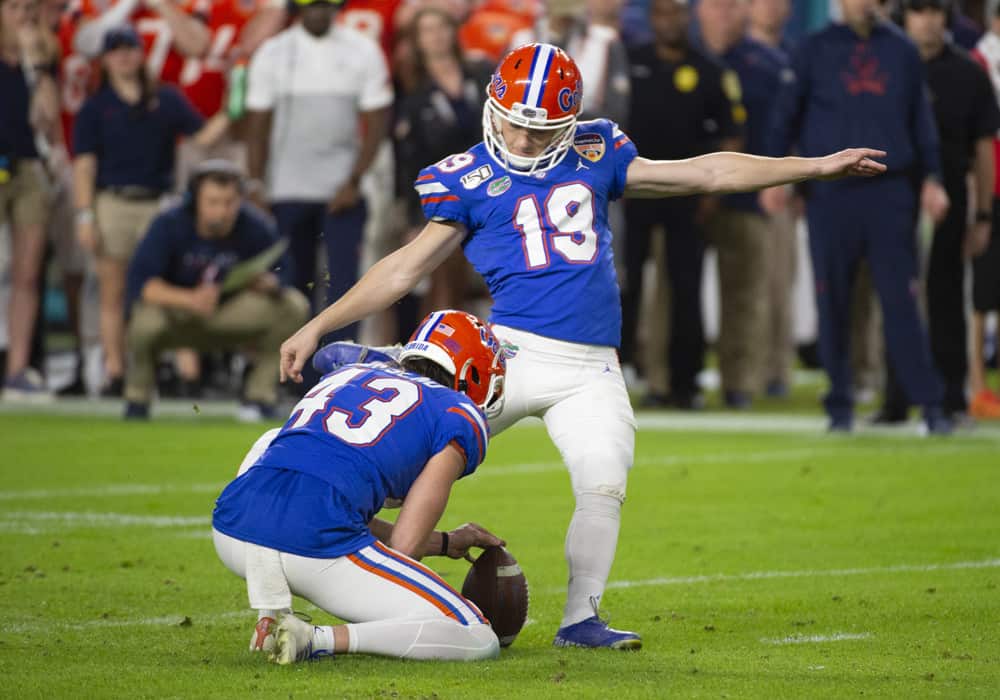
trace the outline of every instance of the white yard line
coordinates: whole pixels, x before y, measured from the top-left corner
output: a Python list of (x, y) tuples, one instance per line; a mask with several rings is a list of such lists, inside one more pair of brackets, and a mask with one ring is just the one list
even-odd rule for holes
[(209, 516), (142, 515), (108, 512), (95, 512), (15, 511), (0, 513), (0, 529), (7, 525), (16, 527), (29, 522), (44, 528), (44, 523), (56, 523), (63, 526), (78, 527), (112, 527), (133, 526), (162, 528), (207, 526), (211, 523)]
[(840, 632), (827, 635), (792, 635), (787, 637), (770, 639), (762, 638), (760, 641), (765, 644), (776, 645), (785, 645), (833, 642), (863, 640), (871, 638), (872, 634), (867, 632), (861, 633), (845, 633)]
[(169, 493), (207, 493), (220, 492), (225, 484), (221, 482), (183, 485), (159, 484), (109, 484), (96, 486), (73, 488), (16, 490), (0, 491), (0, 501), (45, 500), (62, 498), (149, 495), (157, 495)]
[[(729, 412), (670, 412), (640, 411), (635, 415), (640, 430), (657, 431), (696, 431), (738, 433), (806, 434), (821, 436), (826, 433), (827, 419), (820, 414), (806, 415), (756, 413), (736, 414)], [(9, 414), (63, 415), (93, 417), (119, 417), (122, 411), (122, 401), (105, 399), (61, 399), (53, 403), (40, 405), (0, 402), (0, 415)], [(201, 401), (169, 399), (157, 401), (153, 407), (153, 417), (188, 418), (192, 420), (235, 417), (239, 405), (234, 401)], [(887, 429), (869, 427), (864, 424), (863, 416), (859, 414), (855, 424), (856, 431), (859, 435), (911, 439), (920, 434), (921, 424), (916, 418), (904, 427)], [(968, 438), (1000, 440), (1000, 424), (981, 423), (970, 431), (962, 431), (951, 437), (954, 442)], [(529, 418), (518, 423), (514, 429), (529, 427), (538, 429), (543, 426), (538, 419)], [(833, 439), (850, 444), (850, 437), (839, 436)]]
[(117, 620), (113, 619), (98, 619), (81, 622), (31, 622), (0, 624), (0, 632), (9, 633), (41, 632), (52, 631), (80, 631), (98, 628), (114, 628), (140, 626), (180, 626), (185, 619), (190, 619), (192, 625), (208, 625), (233, 619), (242, 618), (253, 619), (254, 611), (248, 610), (198, 615), (189, 615), (177, 614), (159, 617)]
[[(1000, 558), (986, 560), (933, 564), (851, 568), (827, 570), (771, 571), (651, 579), (636, 581), (618, 581), (609, 583), (609, 588), (628, 588), (642, 586), (682, 585), (693, 585), (726, 581), (760, 580), (788, 578), (813, 578), (895, 573), (1000, 568)], [(53, 630), (84, 630), (94, 628), (141, 626), (177, 626), (188, 616), (181, 614), (160, 617), (117, 620), (101, 619), (76, 622), (0, 623), (0, 633), (11, 633)], [(784, 644), (817, 643), (870, 638), (871, 633), (835, 633), (831, 635), (797, 635), (776, 639), (761, 639), (762, 643), (779, 645)], [(203, 625), (225, 620), (243, 617), (251, 620), (252, 612), (245, 610), (213, 614), (191, 615), (192, 623)], [(561, 587), (540, 591), (549, 594), (565, 593), (565, 589)], [(534, 623), (535, 619), (529, 619), (528, 624)]]
[[(1000, 557), (986, 560), (933, 564), (849, 568), (822, 570), (761, 571), (730, 574), (719, 574), (665, 577), (637, 580), (609, 581), (607, 589), (615, 589), (656, 586), (691, 585), (737, 581), (749, 581), (779, 579), (842, 577), (868, 575), (996, 568), (1000, 568)], [(564, 593), (565, 587), (552, 587), (540, 592), (549, 594)]]
[[(901, 448), (897, 443), (853, 446), (848, 443), (819, 443), (811, 447), (753, 451), (730, 450), (712, 453), (686, 455), (668, 454), (638, 457), (635, 461), (636, 468), (736, 463), (759, 463), (795, 461), (844, 455), (845, 451), (853, 456), (887, 454), (898, 455)], [(48, 500), (61, 498), (160, 495), (174, 493), (219, 493), (225, 485), (224, 482), (186, 484), (110, 484), (73, 488), (12, 490), (0, 491), (0, 502), (10, 501)], [(562, 471), (566, 468), (559, 460), (510, 464), (486, 464), (477, 471), (475, 479)], [(949, 442), (921, 442), (913, 447), (923, 455), (932, 454), (936, 456), (967, 453), (972, 446)], [(981, 450), (993, 450), (993, 445), (983, 444)]]

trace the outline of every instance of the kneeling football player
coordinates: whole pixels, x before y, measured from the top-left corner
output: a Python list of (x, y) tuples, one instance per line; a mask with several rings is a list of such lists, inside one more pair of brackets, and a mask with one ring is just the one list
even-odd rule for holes
[[(351, 365), (326, 375), (295, 407), (285, 426), (262, 435), (247, 456), (236, 479), (222, 491), (213, 513), (213, 535), (217, 554), (229, 569), (246, 580), (250, 606), (259, 612), (250, 648), (266, 651), (270, 659), (282, 664), (341, 653), (369, 653), (403, 658), (469, 660), (497, 657), (498, 639), (478, 609), (418, 560), (427, 555), (465, 556), (470, 548), (500, 545), (502, 541), (476, 524), (467, 524), (449, 532), (434, 531), (455, 480), (473, 473), (484, 457), (488, 441), (486, 414), (495, 414), (502, 407), (505, 361), (494, 334), (475, 317), (457, 310), (428, 315), (400, 354), (399, 365)], [(317, 627), (291, 613), (293, 592), (349, 624)], [(385, 502), (403, 502), (395, 525), (374, 517)]]

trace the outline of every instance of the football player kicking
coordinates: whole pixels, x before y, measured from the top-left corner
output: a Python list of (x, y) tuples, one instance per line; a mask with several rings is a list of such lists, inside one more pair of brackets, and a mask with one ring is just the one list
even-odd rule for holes
[[(751, 190), (820, 177), (867, 176), (883, 172), (882, 151), (856, 147), (821, 158), (766, 158), (724, 151), (680, 161), (653, 161), (639, 157), (629, 138), (608, 120), (577, 122), (582, 96), (580, 73), (572, 58), (548, 43), (517, 47), (501, 61), (487, 89), (482, 143), (422, 170), (415, 185), (429, 222), (417, 238), (374, 265), (354, 287), (285, 342), (281, 349), (281, 378), (301, 381), (300, 371), (324, 334), (384, 309), (408, 292), (459, 246), (487, 283), (494, 302), (490, 323), (509, 356), (504, 412), (490, 421), (494, 435), (525, 416), (541, 416), (568, 469), (576, 503), (564, 545), (569, 571), (567, 600), (555, 645), (636, 649), (642, 645), (638, 633), (610, 629), (597, 612), (615, 554), (627, 478), (633, 459), (635, 422), (615, 351), (620, 341), (621, 312), (608, 219), (608, 202), (622, 196), (657, 197)], [(334, 346), (331, 357), (357, 350)]]
[[(504, 542), (474, 523), (446, 532), (433, 532), (456, 480), (472, 473), (484, 458), (489, 434), (483, 410), (499, 411), (503, 400), (505, 358), (494, 334), (475, 317), (460, 311), (438, 312), (418, 329), (419, 339), (403, 348), (398, 365), (350, 365), (324, 377), (296, 406), (285, 425), (262, 435), (244, 460), (237, 478), (221, 492), (213, 514), (213, 537), (218, 556), (229, 569), (245, 579), (251, 607), (259, 612), (250, 649), (266, 651), (270, 659), (282, 664), (341, 653), (366, 653), (414, 659), (478, 660), (498, 656), (499, 640), (478, 609), (417, 559), (428, 555), (465, 556), (470, 548), (500, 545)], [(350, 624), (317, 627), (291, 613), (293, 592)], [(403, 501), (395, 525), (373, 517), (385, 503)]]

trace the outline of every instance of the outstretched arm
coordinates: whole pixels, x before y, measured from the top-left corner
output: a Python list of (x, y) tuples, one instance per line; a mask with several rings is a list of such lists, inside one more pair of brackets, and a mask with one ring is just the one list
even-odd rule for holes
[(812, 178), (831, 179), (847, 176), (872, 176), (885, 172), (886, 166), (873, 160), (885, 156), (885, 152), (873, 149), (859, 148), (844, 150), (821, 158), (803, 158), (799, 157), (771, 158), (731, 152), (718, 152), (679, 161), (655, 161), (637, 157), (628, 168), (625, 192), (627, 196), (648, 198), (711, 193), (722, 193), (748, 191), (797, 182)]
[(432, 271), (456, 249), (465, 234), (461, 226), (450, 222), (430, 221), (414, 240), (381, 260), (369, 269), (359, 281), (339, 299), (309, 322), (282, 344), (280, 352), (281, 360), (280, 370), (281, 380), (302, 381), (301, 371), (323, 335), (386, 308), (413, 289), (420, 280)]

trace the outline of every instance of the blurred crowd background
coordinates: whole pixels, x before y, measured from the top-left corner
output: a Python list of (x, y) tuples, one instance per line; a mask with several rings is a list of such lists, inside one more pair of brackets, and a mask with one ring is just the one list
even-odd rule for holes
[[(996, 3), (977, 0), (630, 0), (69, 0), (0, 0), (0, 330), (5, 402), (100, 396), (126, 400), (128, 417), (146, 417), (152, 397), (238, 397), (247, 420), (274, 416), (277, 347), (306, 317), (342, 294), (373, 262), (413, 238), (424, 222), (412, 182), (421, 168), (481, 141), (484, 90), (496, 61), (512, 46), (536, 40), (558, 44), (578, 62), (584, 78), (584, 118), (609, 118), (620, 124), (647, 158), (683, 158), (725, 148), (765, 155), (812, 154), (811, 129), (822, 129), (833, 147), (898, 145), (914, 157), (890, 165), (891, 177), (906, 181), (913, 200), (896, 202), (888, 188), (866, 198), (849, 190), (782, 188), (757, 194), (616, 203), (611, 214), (624, 311), (621, 357), (627, 380), (645, 406), (698, 410), (715, 390), (726, 408), (744, 411), (760, 397), (789, 397), (798, 368), (820, 366), (862, 400), (887, 391), (877, 421), (902, 421), (909, 404), (926, 404), (922, 374), (941, 377), (944, 409), (955, 417), (1000, 418), (1000, 400), (988, 390), (986, 369), (996, 364), (995, 310), (1000, 306), (1000, 251), (992, 234), (1000, 80), (1000, 22)], [(373, 344), (399, 343), (428, 309), (454, 307), (485, 315), (490, 302), (484, 284), (458, 252), (389, 312), (330, 336)], [(869, 20), (877, 30), (840, 65), (809, 38), (845, 21), (851, 27)], [(921, 61), (903, 69), (878, 30), (912, 42)], [(862, 109), (823, 104), (825, 86), (842, 81)], [(891, 228), (913, 255), (881, 243)], [(917, 94), (924, 105), (883, 107)], [(857, 142), (882, 129), (882, 143)], [(933, 113), (926, 125), (914, 124), (926, 107)], [(893, 84), (913, 80), (908, 97)]]

